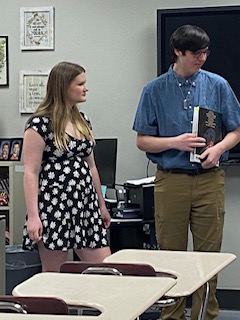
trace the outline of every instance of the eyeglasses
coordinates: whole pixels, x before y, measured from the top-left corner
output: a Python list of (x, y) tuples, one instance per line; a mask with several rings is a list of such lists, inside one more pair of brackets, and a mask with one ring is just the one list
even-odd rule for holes
[(191, 51), (192, 55), (196, 58), (198, 58), (203, 54), (207, 56), (208, 57), (210, 53), (210, 49), (207, 49), (203, 50)]

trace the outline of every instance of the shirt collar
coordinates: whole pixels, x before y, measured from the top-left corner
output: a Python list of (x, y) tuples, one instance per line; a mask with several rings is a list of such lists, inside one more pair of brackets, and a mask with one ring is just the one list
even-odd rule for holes
[(191, 78), (185, 79), (177, 75), (173, 70), (173, 64), (169, 67), (168, 71), (168, 75), (172, 78), (177, 80), (181, 85), (189, 85), (189, 84), (194, 87), (195, 85), (196, 87), (196, 81), (198, 76), (201, 72), (201, 69), (190, 77)]

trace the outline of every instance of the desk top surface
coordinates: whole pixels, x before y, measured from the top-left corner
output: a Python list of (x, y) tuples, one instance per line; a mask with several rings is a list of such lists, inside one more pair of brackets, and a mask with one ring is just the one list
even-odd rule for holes
[(28, 314), (10, 313), (0, 313), (0, 320), (110, 320), (110, 318), (106, 316), (103, 315), (99, 316), (84, 316), (64, 315), (56, 315), (36, 314)]
[(168, 291), (166, 295), (171, 297), (186, 296), (190, 295), (210, 279), (234, 260), (237, 259), (235, 255), (231, 253), (192, 252), (188, 251), (178, 251), (156, 250), (128, 249), (125, 249), (116, 252), (105, 259), (104, 262), (133, 263), (144, 263), (149, 264), (154, 268), (156, 272), (165, 272), (173, 274), (177, 277), (177, 284)]
[[(147, 277), (125, 276), (73, 274), (63, 273), (38, 273), (15, 287), (13, 291), (13, 295), (18, 296), (30, 295), (31, 296), (52, 296), (62, 298), (68, 305), (79, 306), (86, 306), (95, 308), (101, 311), (104, 317), (108, 317), (112, 320), (120, 320), (124, 319), (129, 320), (134, 319), (148, 309), (151, 305), (165, 294), (176, 282), (174, 279)], [(97, 319), (101, 319), (99, 316)]]

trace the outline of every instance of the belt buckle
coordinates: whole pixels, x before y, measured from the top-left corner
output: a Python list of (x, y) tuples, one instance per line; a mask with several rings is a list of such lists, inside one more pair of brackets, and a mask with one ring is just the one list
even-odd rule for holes
[(198, 168), (197, 169), (189, 170), (189, 172), (187, 174), (191, 176), (200, 175), (202, 172), (202, 170)]
[(197, 168), (196, 171), (195, 175), (198, 175), (202, 173), (201, 170), (202, 169)]
[(199, 175), (200, 174), (199, 169), (192, 169), (194, 170), (189, 170), (189, 171), (188, 175), (192, 176)]

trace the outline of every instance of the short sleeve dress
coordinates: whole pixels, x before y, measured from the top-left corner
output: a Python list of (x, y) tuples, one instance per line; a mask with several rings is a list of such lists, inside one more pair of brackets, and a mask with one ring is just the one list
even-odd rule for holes
[[(32, 117), (26, 124), (26, 129), (31, 128), (38, 132), (44, 141), (45, 145), (39, 177), (39, 192), (38, 199), (39, 215), (43, 225), (43, 229), (42, 240), (46, 248), (53, 250), (60, 250), (65, 251), (69, 249), (92, 248), (98, 248), (108, 246), (107, 231), (104, 225), (99, 208), (98, 197), (92, 182), (91, 172), (85, 157), (89, 156), (93, 149), (93, 142), (84, 138), (80, 140), (70, 136), (68, 144), (69, 151), (57, 149), (54, 140), (53, 133), (51, 129), (51, 120), (47, 117)], [(26, 220), (23, 231), (23, 249), (31, 250), (36, 249), (36, 243), (31, 240), (27, 232), (27, 222)], [(92, 127), (86, 115), (82, 114), (90, 127)]]

